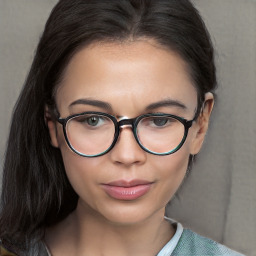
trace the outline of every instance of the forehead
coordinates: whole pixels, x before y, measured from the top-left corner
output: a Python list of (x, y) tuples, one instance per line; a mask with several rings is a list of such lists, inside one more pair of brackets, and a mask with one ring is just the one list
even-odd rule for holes
[(64, 74), (63, 79), (57, 91), (57, 105), (62, 108), (66, 107), (74, 101), (81, 98), (88, 98), (106, 101), (117, 108), (126, 104), (132, 108), (143, 108), (144, 105), (169, 98), (185, 102), (191, 108), (195, 107), (197, 97), (195, 89), (189, 75), (187, 64), (176, 53), (165, 48), (152, 41), (140, 40), (142, 41), (129, 42), (101, 43), (93, 44), (82, 49), (72, 58), (67, 67)]

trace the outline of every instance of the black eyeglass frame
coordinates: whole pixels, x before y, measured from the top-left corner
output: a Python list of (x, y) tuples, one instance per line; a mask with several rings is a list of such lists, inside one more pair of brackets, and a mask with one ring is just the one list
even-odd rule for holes
[[(152, 113), (141, 115), (137, 117), (129, 119), (123, 119), (119, 121), (113, 116), (103, 112), (99, 112), (91, 111), (89, 112), (85, 112), (77, 114), (71, 115), (65, 118), (57, 118), (57, 120), (63, 127), (63, 131), (65, 139), (68, 145), (72, 151), (81, 156), (86, 157), (96, 157), (101, 156), (109, 152), (115, 145), (118, 139), (120, 132), (120, 127), (127, 125), (131, 126), (134, 136), (137, 142), (142, 149), (148, 153), (161, 156), (168, 155), (172, 154), (178, 151), (183, 145), (186, 140), (188, 133), (189, 128), (191, 127), (193, 123), (197, 118), (196, 115), (192, 120), (188, 120), (178, 116), (170, 114), (160, 113)], [(74, 118), (88, 114), (91, 115), (98, 115), (105, 116), (112, 120), (114, 124), (115, 128), (114, 138), (112, 143), (108, 149), (101, 153), (94, 155), (87, 155), (80, 152), (75, 149), (70, 143), (67, 135), (66, 128), (68, 121)], [(170, 151), (162, 153), (153, 152), (143, 146), (139, 140), (137, 133), (137, 126), (140, 121), (144, 118), (153, 116), (154, 117), (170, 117), (179, 121), (184, 125), (184, 135), (179, 145), (174, 149)]]

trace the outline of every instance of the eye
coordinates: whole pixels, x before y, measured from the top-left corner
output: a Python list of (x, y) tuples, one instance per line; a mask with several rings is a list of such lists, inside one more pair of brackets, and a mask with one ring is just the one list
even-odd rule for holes
[(143, 119), (142, 119), (140, 124), (144, 126), (149, 128), (150, 126), (152, 129), (157, 128), (169, 128), (173, 126), (174, 124), (178, 122), (177, 120), (171, 117), (161, 116), (150, 116), (152, 117), (147, 117)]
[(82, 115), (84, 116), (79, 116), (73, 119), (72, 121), (76, 121), (77, 122), (85, 127), (91, 127), (91, 128), (95, 127), (100, 127), (108, 123), (109, 123), (110, 120), (107, 118), (103, 116), (99, 115)]
[(170, 117), (162, 116), (150, 116), (152, 117), (147, 117), (143, 118), (140, 122), (140, 125), (153, 129), (156, 128), (166, 128), (172, 126), (172, 125), (176, 120)]
[(86, 120), (87, 122), (90, 126), (94, 126), (98, 125), (99, 121), (100, 121), (100, 117), (98, 116), (92, 116), (90, 118), (89, 116)]
[(158, 118), (153, 118), (153, 120), (152, 121), (155, 126), (163, 126), (170, 120), (168, 118), (160, 117), (156, 117)]

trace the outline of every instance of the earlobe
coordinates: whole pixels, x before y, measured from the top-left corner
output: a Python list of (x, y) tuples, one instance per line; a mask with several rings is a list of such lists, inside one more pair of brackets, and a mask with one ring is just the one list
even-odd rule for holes
[(200, 151), (201, 148), (206, 134), (208, 129), (210, 117), (214, 104), (214, 98), (212, 93), (209, 92), (205, 94), (205, 100), (200, 114), (196, 122), (196, 125), (194, 137), (192, 145), (192, 150), (191, 154), (195, 155), (196, 154)]
[(49, 110), (48, 106), (46, 106), (45, 109), (44, 117), (45, 123), (48, 128), (52, 146), (56, 147), (57, 149), (59, 146), (57, 136), (57, 131), (56, 122), (52, 117), (52, 115)]

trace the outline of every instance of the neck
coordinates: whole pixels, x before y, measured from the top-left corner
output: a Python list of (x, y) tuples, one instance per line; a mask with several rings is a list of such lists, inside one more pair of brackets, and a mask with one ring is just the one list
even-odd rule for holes
[(174, 234), (174, 230), (168, 222), (164, 218), (164, 209), (162, 209), (146, 219), (137, 223), (128, 223), (123, 224), (111, 222), (102, 216), (89, 209), (85, 210), (79, 203), (77, 209), (65, 220), (55, 227), (49, 230), (46, 237), (46, 241), (53, 255), (53, 256), (63, 255), (78, 255), (82, 256), (87, 255), (116, 255), (120, 256), (135, 255), (156, 255), (159, 251), (170, 239)]

